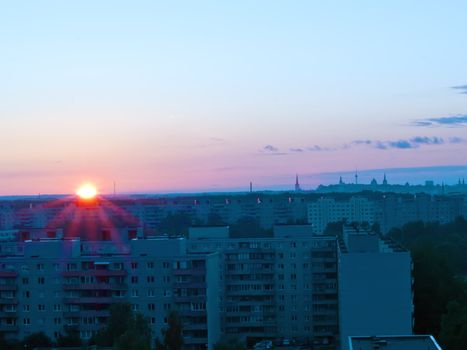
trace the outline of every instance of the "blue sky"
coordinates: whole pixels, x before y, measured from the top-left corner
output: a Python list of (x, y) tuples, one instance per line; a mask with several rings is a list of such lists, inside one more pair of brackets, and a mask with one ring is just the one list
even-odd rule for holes
[(280, 184), (288, 176), (370, 169), (458, 165), (465, 165), (467, 112), (467, 47), (465, 43), (467, 2), (399, 1), (385, 2), (363, 1), (239, 1), (231, 2), (209, 1), (24, 1), (0, 3), (0, 126), (2, 130), (0, 166), (0, 194), (25, 193), (67, 193), (83, 181), (96, 182), (103, 192), (111, 190), (114, 179), (124, 191), (180, 191), (189, 189), (214, 190), (240, 187), (252, 181), (266, 187)]

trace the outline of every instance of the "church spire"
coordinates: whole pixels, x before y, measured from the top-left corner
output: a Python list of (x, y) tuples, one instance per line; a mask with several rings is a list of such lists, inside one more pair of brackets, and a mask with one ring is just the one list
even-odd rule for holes
[(299, 191), (301, 190), (298, 177), (298, 174), (296, 174), (295, 190), (295, 191)]

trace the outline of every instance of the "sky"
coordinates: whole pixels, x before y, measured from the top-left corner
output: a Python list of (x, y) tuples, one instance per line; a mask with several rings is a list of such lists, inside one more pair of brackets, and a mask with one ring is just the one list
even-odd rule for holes
[[(236, 190), (247, 189), (251, 180), (257, 189), (292, 188), (298, 173), (305, 189), (313, 188), (321, 182), (337, 182), (339, 174), (376, 169), (375, 175), (381, 177), (386, 168), (406, 169), (404, 182), (422, 182), (425, 175), (436, 181), (455, 182), (467, 172), (467, 48), (465, 44), (467, 3), (463, 1), (174, 1), (0, 1), (0, 195), (50, 193), (72, 193), (84, 181), (94, 182), (102, 193), (112, 193), (114, 181), (118, 192), (170, 192)], [(440, 169), (426, 174), (417, 168)], [(334, 179), (319, 174), (337, 174)]]

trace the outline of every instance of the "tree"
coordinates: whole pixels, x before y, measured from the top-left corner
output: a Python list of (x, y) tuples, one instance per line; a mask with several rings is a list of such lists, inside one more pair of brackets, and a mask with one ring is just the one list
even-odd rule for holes
[(236, 223), (230, 225), (230, 236), (233, 238), (245, 238), (258, 237), (256, 238), (265, 237), (272, 237), (272, 229), (264, 229), (261, 227), (259, 219), (256, 217), (249, 216), (245, 216), (240, 218)]
[(456, 279), (452, 270), (444, 258), (437, 253), (431, 245), (418, 247), (413, 249), (412, 254), (414, 269), (414, 311), (415, 321), (414, 332), (420, 334), (431, 334), (438, 336), (441, 325), (441, 317), (446, 312), (448, 302), (461, 296), (463, 292), (461, 283)]
[(98, 333), (95, 338), (96, 345), (109, 347), (114, 345), (114, 343), (118, 337), (120, 337), (128, 328), (129, 323), (132, 317), (132, 311), (130, 303), (117, 303), (110, 306), (110, 314), (107, 325), (102, 329)]
[(66, 326), (65, 325), (64, 331), (65, 329), (65, 335), (60, 334), (57, 340), (57, 346), (60, 347), (80, 347), (82, 344), (79, 333), (78, 331)]
[(167, 216), (162, 220), (158, 226), (158, 230), (162, 233), (172, 235), (181, 235), (188, 236), (188, 232), (189, 228), (192, 224), (192, 218), (189, 212), (174, 212), (176, 213), (169, 212)]
[(247, 348), (244, 342), (243, 342), (238, 338), (234, 337), (232, 338), (222, 339), (217, 342), (214, 346), (214, 350), (246, 350)]
[(32, 349), (42, 347), (50, 347), (52, 346), (52, 342), (50, 338), (43, 332), (37, 332), (31, 334), (23, 340), (23, 347), (28, 349)]
[(179, 314), (175, 310), (171, 310), (167, 316), (167, 327), (162, 330), (162, 334), (163, 338), (162, 341), (158, 338), (156, 338), (156, 350), (181, 350), (183, 343), (183, 328), (182, 321)]
[(211, 211), (208, 216), (206, 224), (208, 226), (219, 226), (226, 225), (226, 224), (220, 215), (216, 212)]
[(134, 350), (151, 350), (151, 329), (148, 320), (141, 313), (137, 313), (132, 319), (129, 325), (128, 330), (119, 337), (116, 342), (116, 350), (125, 350), (129, 349)]
[(448, 305), (446, 314), (442, 316), (441, 330), (439, 338), (440, 342), (444, 349), (449, 350), (464, 350), (467, 343), (467, 306), (463, 303), (456, 301), (451, 301)]
[[(120, 303), (112, 304), (110, 308), (110, 314), (107, 325), (100, 331), (93, 340), (96, 345), (109, 347), (114, 346), (118, 346), (119, 343), (124, 344), (139, 344), (137, 349), (147, 349), (143, 347), (139, 347), (146, 340), (151, 338), (151, 333), (148, 320), (139, 314), (133, 315), (131, 304), (126, 302), (124, 303)], [(135, 338), (137, 338), (141, 341), (137, 343)], [(148, 344), (150, 345), (150, 340), (148, 340)]]

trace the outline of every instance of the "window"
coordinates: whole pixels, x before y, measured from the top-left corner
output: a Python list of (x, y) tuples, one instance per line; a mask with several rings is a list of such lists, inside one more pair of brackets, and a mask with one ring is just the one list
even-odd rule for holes
[(131, 262), (131, 269), (137, 269), (138, 267), (138, 263), (136, 262)]
[(44, 269), (44, 264), (40, 263), (36, 265), (36, 269), (39, 271), (43, 271)]
[(138, 297), (139, 295), (139, 293), (137, 289), (133, 289), (131, 295), (133, 297)]
[(155, 291), (153, 289), (149, 289), (147, 292), (147, 296), (150, 297), (154, 297), (155, 295)]
[(151, 317), (150, 322), (151, 324), (155, 324), (156, 322), (156, 318), (155, 317)]
[(43, 304), (39, 304), (38, 307), (38, 311), (45, 311), (45, 305)]
[(57, 317), (55, 318), (54, 319), (54, 324), (56, 325), (60, 325), (61, 323), (61, 318)]
[(131, 279), (131, 283), (133, 284), (137, 284), (138, 282), (138, 276), (132, 276)]
[(135, 313), (136, 312), (139, 310), (139, 305), (137, 304), (132, 304), (132, 309)]
[(154, 267), (154, 262), (148, 262), (147, 265), (148, 270), (149, 269), (153, 269)]
[(102, 230), (102, 240), (105, 241), (110, 241), (111, 239), (111, 232), (108, 230)]
[(128, 230), (128, 239), (131, 239), (129, 240), (137, 238), (137, 230)]
[(30, 325), (30, 318), (24, 318), (23, 321), (23, 325)]
[(23, 311), (25, 312), (29, 312), (30, 310), (30, 305), (23, 305)]
[(45, 284), (45, 277), (38, 277), (38, 284)]
[(61, 311), (61, 305), (59, 304), (55, 304), (54, 307), (54, 311), (56, 312)]
[(155, 281), (155, 276), (147, 276), (147, 283), (154, 283)]
[(149, 311), (155, 311), (155, 304), (151, 303), (152, 304), (148, 304), (147, 307)]

